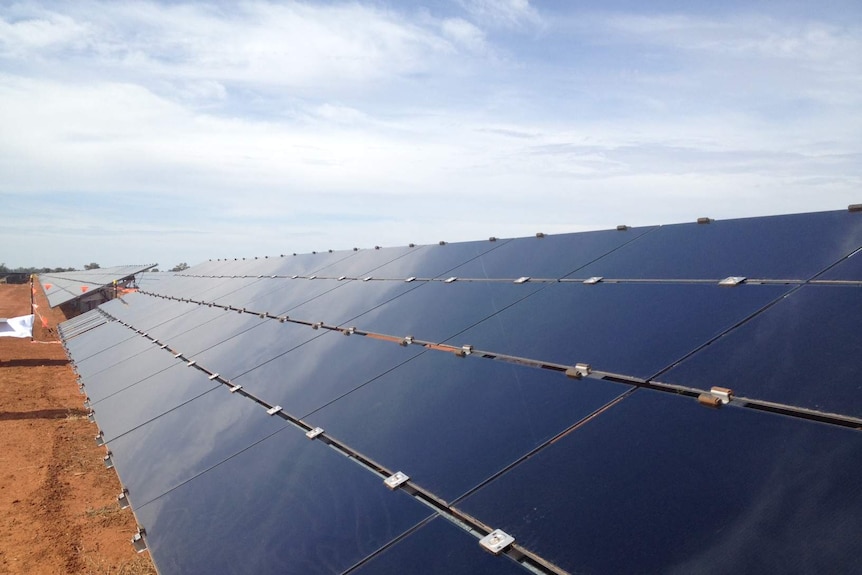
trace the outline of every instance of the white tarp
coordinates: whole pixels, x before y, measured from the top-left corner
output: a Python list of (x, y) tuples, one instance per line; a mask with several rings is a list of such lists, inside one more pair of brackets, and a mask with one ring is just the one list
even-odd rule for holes
[(12, 318), (0, 318), (0, 337), (17, 337), (19, 338), (32, 337), (32, 331), (34, 315), (29, 315)]

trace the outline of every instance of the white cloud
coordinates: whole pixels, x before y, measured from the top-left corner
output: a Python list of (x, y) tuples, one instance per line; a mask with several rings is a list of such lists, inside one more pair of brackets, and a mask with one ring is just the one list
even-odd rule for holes
[(14, 21), (0, 20), (0, 57), (25, 57), (34, 52), (47, 52), (59, 49), (79, 48), (86, 44), (90, 35), (88, 27), (63, 14), (49, 12), (36, 15), (30, 18)]
[[(471, 20), (355, 3), (252, 3), (222, 5), (90, 2), (0, 7), (0, 194), (5, 206), (32, 196), (60, 203), (53, 225), (32, 216), (33, 229), (50, 227), (75, 238), (102, 238), (99, 221), (106, 218), (140, 239), (140, 246), (197, 245), (184, 259), (379, 245), (448, 241), (650, 223), (835, 208), (858, 201), (862, 133), (859, 31), (839, 24), (762, 18), (575, 13), (546, 22), (528, 2), (465, 2)], [(143, 199), (174, 217), (170, 225), (153, 222), (118, 198)], [(523, 26), (542, 25), (542, 36), (524, 38)], [(146, 254), (120, 262), (166, 259)]]
[(528, 25), (535, 25), (541, 23), (541, 18), (539, 14), (530, 4), (530, 0), (460, 0), (461, 5), (471, 14), (476, 21), (482, 25), (510, 28), (516, 28)]
[(442, 20), (441, 29), (444, 36), (450, 39), (458, 45), (464, 46), (469, 50), (475, 52), (483, 52), (486, 48), (485, 34), (477, 27), (463, 19), (456, 18)]
[(275, 4), (264, 2), (243, 3), (226, 13), (209, 5), (81, 2), (59, 6), (56, 11), (42, 10), (21, 11), (16, 21), (0, 19), (0, 39), (6, 57), (65, 60), (70, 57), (91, 70), (100, 69), (141, 78), (152, 77), (192, 79), (294, 87), (300, 89), (332, 88), (349, 83), (362, 83), (426, 71), (437, 55), (451, 55), (452, 45), (443, 38), (387, 12), (357, 4), (339, 4), (323, 6), (300, 3)]

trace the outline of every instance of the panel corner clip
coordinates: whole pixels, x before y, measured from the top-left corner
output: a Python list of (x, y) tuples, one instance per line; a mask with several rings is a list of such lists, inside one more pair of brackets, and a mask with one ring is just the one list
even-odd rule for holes
[(580, 379), (589, 375), (592, 371), (591, 366), (585, 363), (578, 363), (574, 366), (570, 367), (565, 371), (565, 375), (570, 378)]
[(485, 549), (495, 555), (499, 555), (501, 553), (510, 545), (515, 541), (514, 537), (499, 529), (496, 529), (484, 537), (479, 541), (480, 545)]

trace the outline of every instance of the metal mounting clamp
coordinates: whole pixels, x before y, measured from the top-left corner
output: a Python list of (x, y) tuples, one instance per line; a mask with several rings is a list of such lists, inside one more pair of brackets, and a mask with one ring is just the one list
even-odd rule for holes
[(409, 476), (399, 471), (384, 480), (385, 485), (393, 490), (397, 488), (409, 480)]
[(712, 387), (709, 392), (700, 394), (697, 399), (700, 404), (712, 408), (718, 408), (730, 402), (733, 396), (733, 392), (731, 389), (720, 387)]
[(740, 284), (744, 282), (747, 278), (743, 276), (729, 276), (719, 281), (719, 286), (735, 286)]
[(306, 437), (310, 439), (314, 439), (320, 435), (324, 433), (324, 429), (320, 427), (315, 427), (315, 428), (306, 432)]
[(137, 533), (132, 538), (131, 542), (136, 552), (141, 553), (147, 550), (147, 546), (146, 541), (144, 537), (145, 533), (145, 529), (139, 529)]
[(587, 376), (591, 373), (591, 365), (584, 363), (577, 363), (576, 365), (567, 369), (565, 373), (567, 377), (578, 379)]
[(479, 542), (482, 547), (495, 555), (499, 555), (507, 547), (515, 541), (514, 537), (499, 529), (496, 529), (481, 539)]

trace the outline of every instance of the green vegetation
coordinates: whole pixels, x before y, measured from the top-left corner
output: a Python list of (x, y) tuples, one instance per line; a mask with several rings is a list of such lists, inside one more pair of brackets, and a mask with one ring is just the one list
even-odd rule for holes
[[(60, 267), (54, 268), (42, 267), (44, 268), (28, 267), (8, 268), (4, 263), (0, 263), (0, 274), (24, 274), (53, 273), (73, 271), (78, 271), (73, 267), (66, 268)], [(97, 263), (95, 267), (99, 267)]]

